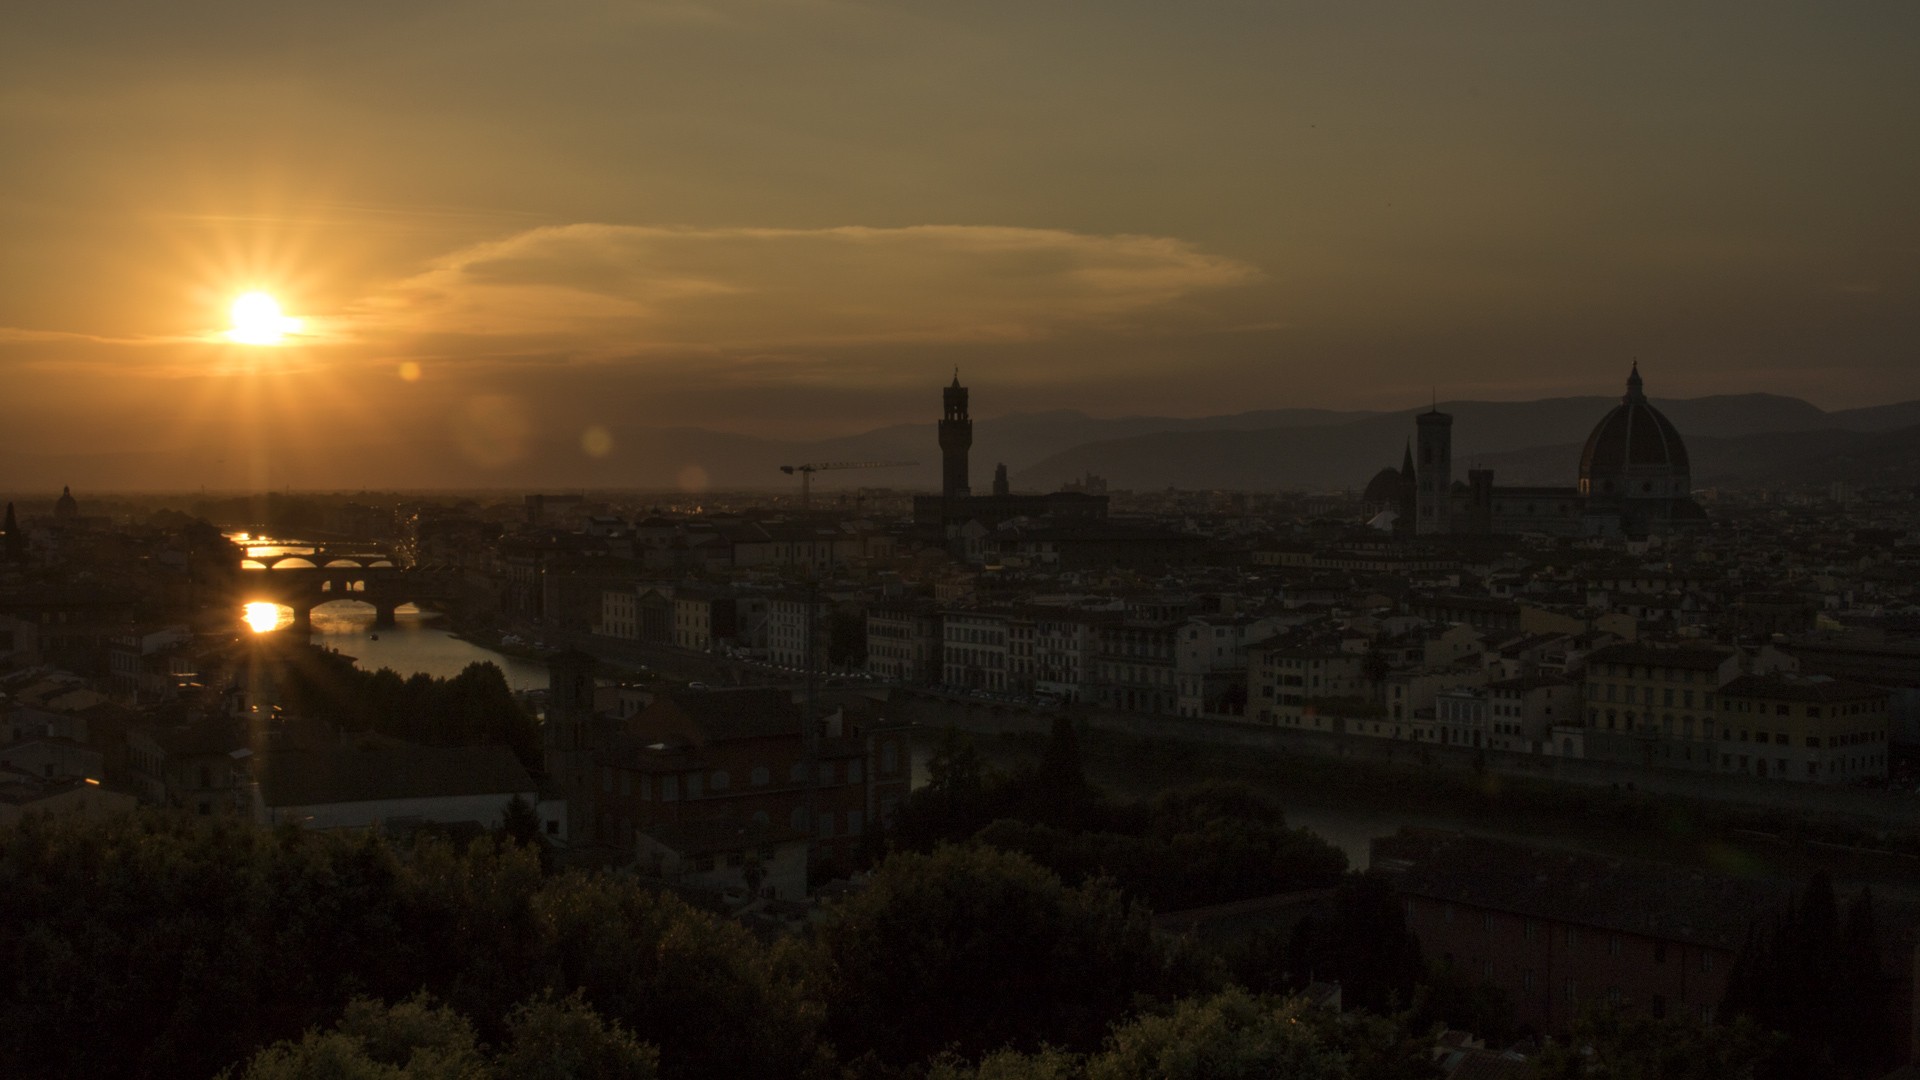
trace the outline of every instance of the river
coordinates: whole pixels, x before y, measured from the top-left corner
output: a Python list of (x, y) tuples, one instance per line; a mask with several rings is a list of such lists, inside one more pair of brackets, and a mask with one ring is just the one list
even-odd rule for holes
[(404, 676), (420, 673), (442, 678), (457, 675), (471, 663), (489, 661), (501, 668), (510, 687), (516, 691), (545, 689), (549, 681), (546, 666), (540, 662), (507, 656), (456, 637), (442, 626), (442, 616), (403, 604), (397, 611), (394, 626), (373, 629), (375, 613), (371, 606), (339, 602), (314, 610), (311, 643), (354, 657), (358, 666), (366, 670), (389, 668)]
[[(357, 666), (368, 671), (389, 668), (405, 677), (420, 673), (440, 678), (454, 677), (474, 662), (492, 662), (502, 670), (510, 688), (517, 691), (543, 689), (549, 684), (545, 663), (508, 656), (456, 637), (444, 627), (443, 616), (406, 603), (397, 609), (394, 626), (375, 629), (375, 608), (355, 601), (336, 601), (313, 609), (311, 643), (354, 657)], [(316, 550), (311, 542), (233, 532), (225, 535), (244, 548), (248, 559), (285, 555), (309, 555)], [(250, 610), (242, 619), (257, 630), (283, 630), (293, 623), (293, 610), (285, 605), (251, 605), (273, 610), (258, 612)], [(273, 574), (255, 564), (243, 573)]]

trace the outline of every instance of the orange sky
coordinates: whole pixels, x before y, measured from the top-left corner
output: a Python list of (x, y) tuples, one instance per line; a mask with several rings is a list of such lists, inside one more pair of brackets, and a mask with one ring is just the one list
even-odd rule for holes
[[(375, 476), (384, 455), (497, 453), (472, 443), (477, 425), (520, 439), (568, 436), (600, 422), (687, 424), (791, 435), (840, 433), (929, 415), (930, 392), (957, 362), (994, 407), (1192, 415), (1295, 406), (1393, 408), (1418, 399), (1611, 393), (1631, 357), (1657, 368), (1665, 396), (1768, 390), (1839, 407), (1920, 397), (1920, 8), (1907, 4), (1495, 5), (856, 3), (821, 0), (344, 3), (35, 4), (8, 16), (0, 56), (0, 454), (184, 454), (226, 463), (219, 485), (252, 483), (257, 440), (271, 438)], [(294, 345), (260, 349), (223, 340), (227, 305), (252, 287), (272, 292), (308, 331)]]

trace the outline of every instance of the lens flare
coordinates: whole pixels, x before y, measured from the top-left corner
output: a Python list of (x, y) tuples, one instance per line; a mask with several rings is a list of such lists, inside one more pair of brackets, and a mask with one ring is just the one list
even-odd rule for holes
[(252, 602), (245, 605), (243, 617), (249, 628), (256, 633), (266, 633), (275, 629), (279, 623), (280, 614), (278, 605), (268, 602)]

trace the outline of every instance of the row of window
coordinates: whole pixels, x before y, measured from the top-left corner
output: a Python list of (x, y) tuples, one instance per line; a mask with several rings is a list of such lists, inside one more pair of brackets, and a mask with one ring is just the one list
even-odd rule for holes
[[(1722, 769), (1768, 775), (1770, 767), (1773, 775), (1785, 777), (1790, 771), (1788, 759), (1775, 757), (1769, 767), (1769, 759), (1742, 754), (1737, 756), (1738, 766), (1733, 765), (1735, 755), (1723, 754), (1721, 758)], [(1829, 776), (1868, 770), (1883, 771), (1885, 766), (1884, 755), (1872, 754), (1827, 760), (1824, 771)], [(1805, 762), (1806, 777), (1817, 778), (1823, 772), (1818, 761)]]
[(1669, 666), (1661, 666), (1608, 663), (1604, 665), (1606, 676), (1648, 679), (1676, 680), (1687, 683), (1694, 683), (1699, 676), (1703, 679), (1710, 674), (1717, 675), (1717, 667), (1714, 673), (1695, 669), (1679, 669)]
[(988, 650), (963, 648), (950, 646), (945, 650), (945, 661), (947, 665), (962, 667), (977, 667), (991, 669), (999, 669), (1005, 666), (1005, 654)]
[[(1608, 702), (1620, 702), (1653, 706), (1655, 702), (1655, 688), (1608, 683), (1604, 684), (1589, 684), (1588, 700), (1601, 700), (1600, 688), (1604, 686), (1604, 700)], [(1660, 689), (1660, 704), (1669, 707), (1693, 708), (1695, 704), (1695, 691), (1689, 690), (1677, 691), (1670, 687)], [(1714, 695), (1704, 692), (1700, 697), (1701, 707), (1707, 710), (1714, 710)]]

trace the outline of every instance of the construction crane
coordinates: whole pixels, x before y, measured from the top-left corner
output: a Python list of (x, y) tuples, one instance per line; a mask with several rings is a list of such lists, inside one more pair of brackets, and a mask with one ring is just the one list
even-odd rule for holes
[(779, 466), (781, 472), (790, 475), (798, 474), (802, 480), (801, 499), (801, 508), (804, 512), (810, 506), (810, 486), (812, 474), (819, 471), (898, 467), (911, 467), (919, 463), (910, 461), (867, 461), (865, 462), (830, 462)]

